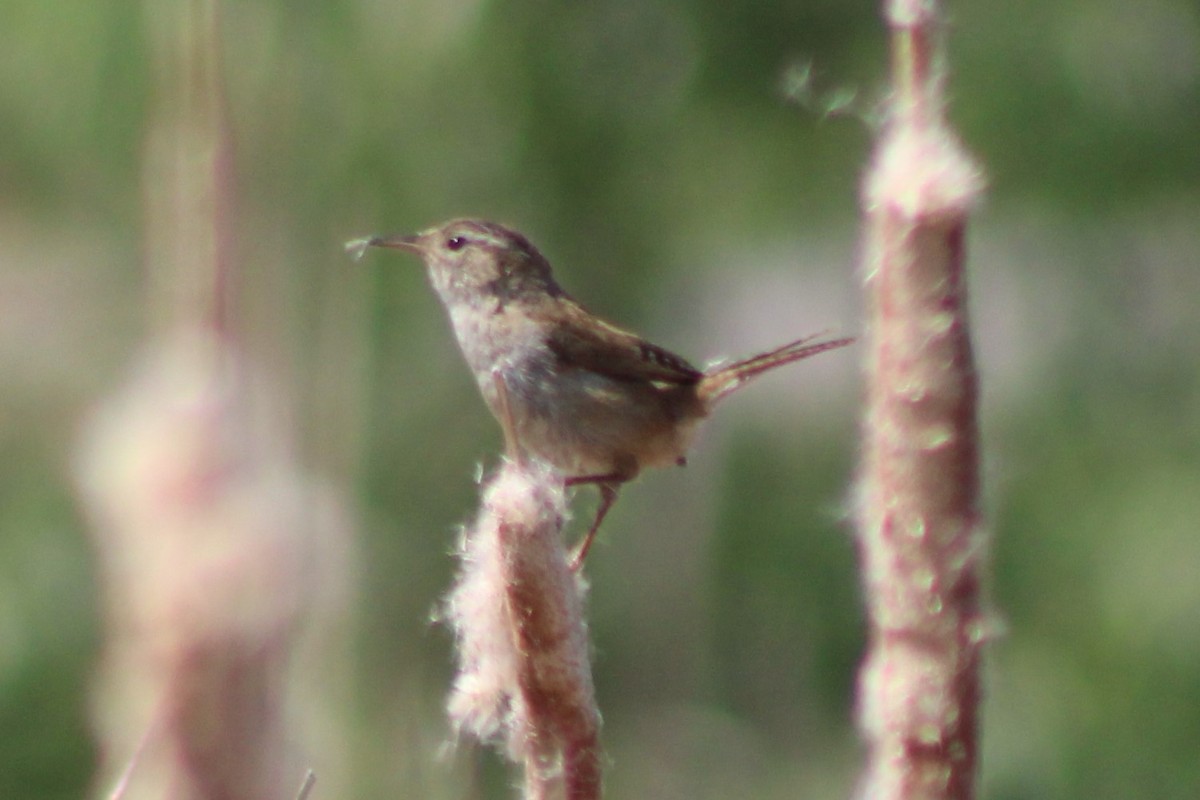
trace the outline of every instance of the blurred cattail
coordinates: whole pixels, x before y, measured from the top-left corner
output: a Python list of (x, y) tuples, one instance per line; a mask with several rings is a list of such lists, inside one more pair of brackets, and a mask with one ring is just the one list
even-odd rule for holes
[(487, 741), (502, 743), (509, 758), (525, 766), (525, 798), (566, 798), (580, 800), (600, 797), (601, 759), (598, 741), (599, 713), (595, 704), (585, 623), (582, 611), (583, 586), (570, 569), (561, 534), (566, 506), (561, 476), (537, 464), (507, 463), (484, 491), (482, 509), (476, 523), (464, 531), (460, 552), (463, 565), (458, 581), (446, 603), (446, 615), (457, 634), (459, 670), (447, 707), (456, 729)]
[(288, 731), (284, 705), (286, 665), (307, 590), (314, 585), (312, 519), (304, 481), (296, 475), (270, 405), (262, 403), (237, 352), (214, 336), (193, 333), (162, 342), (140, 360), (129, 382), (97, 409), (87, 427), (78, 463), (79, 482), (95, 536), (107, 628), (103, 674), (97, 691), (103, 786), (119, 785), (111, 796), (125, 798), (293, 798), (304, 769), (287, 752)]
[[(296, 466), (288, 443), (285, 404), (268, 396), (260, 373), (244, 359), (230, 306), (238, 285), (233, 249), (234, 193), (233, 135), (227, 116), (218, 0), (177, 4), (145, 3), (158, 88), (147, 128), (144, 161), (149, 315), (156, 333), (125, 384), (97, 407), (86, 426), (77, 464), (78, 479), (95, 540), (105, 624), (104, 663), (95, 698), (102, 761), (98, 781), (115, 798), (210, 800), (295, 798), (306, 767), (290, 749), (307, 738), (306, 731), (293, 729), (289, 666), (302, 619), (315, 610), (323, 622), (345, 601), (348, 537), (331, 535), (341, 523), (333, 495), (315, 486)], [(339, 754), (322, 751), (322, 765), (337, 764)], [(329, 685), (328, 672), (321, 699), (338, 695)], [(321, 701), (306, 697), (306, 712)]]

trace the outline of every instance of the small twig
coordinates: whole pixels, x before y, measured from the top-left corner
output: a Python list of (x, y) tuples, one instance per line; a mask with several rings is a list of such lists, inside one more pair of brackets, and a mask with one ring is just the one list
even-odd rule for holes
[(307, 770), (304, 778), (296, 796), (296, 800), (307, 800), (312, 790), (316, 783), (316, 774), (311, 768)]
[(124, 797), (136, 768), (140, 762), (143, 754), (147, 748), (157, 724), (157, 714), (155, 718), (146, 728), (133, 753), (115, 781), (112, 789), (108, 796), (108, 800), (120, 800)]

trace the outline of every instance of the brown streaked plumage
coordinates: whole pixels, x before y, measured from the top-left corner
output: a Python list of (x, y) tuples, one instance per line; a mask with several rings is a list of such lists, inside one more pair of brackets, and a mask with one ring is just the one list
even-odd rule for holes
[(425, 262), (431, 282), (448, 313), (460, 347), (488, 405), (518, 446), (559, 468), (568, 484), (596, 483), (603, 494), (598, 512), (576, 555), (574, 564), (581, 563), (603, 518), (615, 500), (619, 485), (636, 477), (643, 468), (683, 463), (697, 424), (725, 397), (758, 375), (782, 365), (852, 343), (851, 338), (816, 341), (808, 337), (733, 363), (702, 371), (683, 358), (589, 313), (556, 283), (547, 259), (521, 234), (492, 222), (460, 218), (414, 235), (373, 237), (348, 243), (347, 249), (358, 255), (368, 247), (398, 248), (418, 254)]

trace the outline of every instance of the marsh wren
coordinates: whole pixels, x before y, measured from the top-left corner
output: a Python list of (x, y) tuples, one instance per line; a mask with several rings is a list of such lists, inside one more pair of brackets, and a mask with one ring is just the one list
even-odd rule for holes
[(782, 365), (852, 343), (851, 337), (814, 342), (811, 336), (742, 360), (702, 370), (679, 356), (590, 314), (555, 282), (549, 262), (522, 234), (491, 222), (461, 218), (413, 235), (379, 236), (347, 242), (346, 249), (357, 257), (368, 247), (398, 248), (422, 257), (431, 282), (449, 316), (461, 350), (491, 411), (503, 425), (510, 449), (534, 454), (562, 472), (566, 485), (597, 484), (602, 498), (592, 525), (576, 551), (573, 566), (581, 564), (622, 483), (632, 480), (643, 468), (682, 464), (698, 423), (710, 414), (719, 401), (758, 375)]

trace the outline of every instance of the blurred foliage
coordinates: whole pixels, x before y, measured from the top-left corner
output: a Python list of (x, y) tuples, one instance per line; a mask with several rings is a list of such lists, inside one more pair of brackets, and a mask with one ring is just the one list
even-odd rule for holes
[[(522, 227), (558, 265), (564, 283), (595, 309), (695, 358), (735, 354), (820, 328), (855, 329), (855, 199), (872, 132), (854, 117), (818, 118), (783, 99), (787, 71), (810, 63), (819, 89), (854, 90), (868, 116), (883, 87), (887, 43), (873, 3), (571, 2), (259, 2), (225, 8), (225, 64), (238, 163), (239, 313), (249, 347), (289, 393), (302, 458), (357, 501), (361, 606), (353, 630), (346, 797), (411, 797), (506, 796), (507, 777), (490, 757), (435, 758), (447, 734), (439, 705), (448, 684), (448, 635), (427, 621), (450, 576), (455, 528), (475, 507), (475, 464), (492, 464), (498, 440), (415, 263), (379, 253), (355, 268), (340, 253), (343, 240), (379, 229), (413, 230), (455, 215), (487, 215)], [(1200, 268), (1200, 10), (1188, 0), (953, 3), (949, 9), (953, 118), (989, 172), (993, 190), (972, 231), (976, 341), (980, 352), (997, 626), (984, 721), (984, 796), (995, 799), (1200, 796), (1200, 579), (1200, 383)], [(687, 470), (649, 474), (624, 493), (589, 564), (598, 685), (614, 797), (848, 797), (858, 763), (851, 704), (862, 629), (847, 512), (854, 460), (854, 356), (840, 353), (754, 387), (711, 425)], [(77, 798), (92, 769), (85, 690), (100, 638), (87, 541), (69, 488), (72, 434), (92, 402), (114, 384), (147, 330), (141, 242), (145, 123), (162, 91), (154, 65), (169, 49), (148, 3), (9, 2), (0, 44), (0, 428), (0, 729), (0, 797)], [(579, 492), (579, 519), (595, 498)]]

